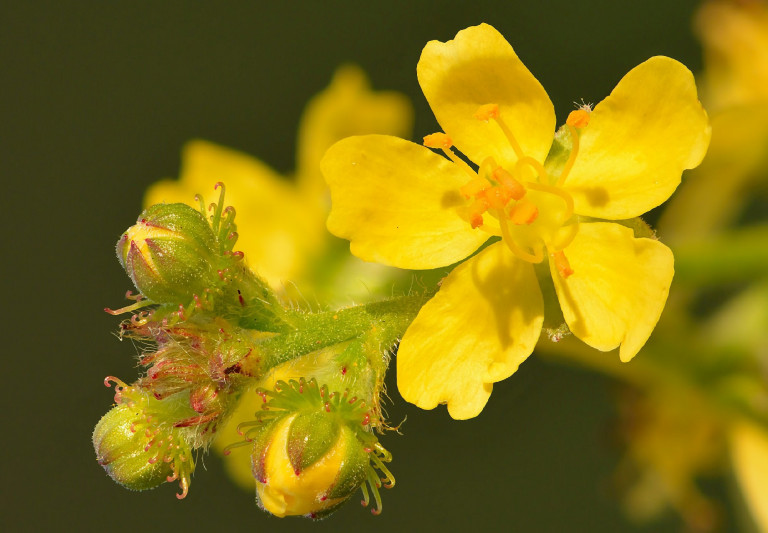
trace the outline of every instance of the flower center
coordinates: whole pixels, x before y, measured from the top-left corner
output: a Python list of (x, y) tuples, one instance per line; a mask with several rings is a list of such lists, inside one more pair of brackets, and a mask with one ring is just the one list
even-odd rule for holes
[(566, 123), (571, 138), (572, 149), (560, 175), (555, 178), (549, 175), (540, 162), (524, 153), (511, 130), (501, 116), (497, 104), (487, 104), (478, 109), (474, 118), (487, 122), (494, 121), (504, 135), (517, 156), (517, 161), (513, 168), (504, 168), (490, 156), (482, 162), (476, 172), (452, 150), (453, 143), (446, 133), (435, 133), (424, 138), (424, 145), (431, 148), (439, 148), (454, 162), (467, 172), (471, 179), (458, 190), (467, 201), (466, 205), (458, 208), (458, 214), (474, 228), (499, 236), (516, 256), (531, 263), (541, 263), (547, 254), (562, 277), (566, 278), (573, 273), (563, 249), (571, 243), (578, 230), (578, 221), (573, 212), (573, 198), (562, 187), (575, 161), (579, 146), (579, 130), (588, 125), (590, 109), (586, 105), (570, 113)]

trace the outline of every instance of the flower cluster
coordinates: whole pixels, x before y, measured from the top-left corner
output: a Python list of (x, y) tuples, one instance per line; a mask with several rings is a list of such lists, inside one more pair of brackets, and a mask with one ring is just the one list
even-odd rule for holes
[[(110, 376), (104, 383), (116, 383), (115, 406), (98, 422), (92, 438), (98, 461), (115, 481), (133, 490), (151, 489), (167, 481), (180, 481), (180, 499), (188, 492), (197, 454), (207, 449), (236, 409), (243, 408), (242, 395), (255, 390), (259, 399), (244, 407), (251, 411), (241, 429), (239, 446), (248, 448), (252, 472), (251, 487), (256, 489), (261, 507), (277, 516), (304, 515), (316, 518), (329, 514), (362, 486), (366, 506), (371, 488), (376, 504), (372, 511), (381, 512), (379, 471), (390, 487), (395, 481), (383, 463), (392, 459), (375, 437), (385, 426), (379, 401), (390, 350), (426, 297), (418, 295), (328, 312), (311, 313), (284, 306), (266, 283), (245, 266), (242, 252), (233, 250), (237, 239), (233, 208), (224, 207), (224, 186), (219, 183), (220, 201), (198, 211), (185, 204), (160, 204), (147, 208), (117, 243), (118, 258), (139, 292), (133, 304), (112, 313), (134, 312), (121, 326), (121, 335), (148, 346), (139, 361), (146, 373), (130, 385)], [(287, 383), (277, 377), (298, 371)]]

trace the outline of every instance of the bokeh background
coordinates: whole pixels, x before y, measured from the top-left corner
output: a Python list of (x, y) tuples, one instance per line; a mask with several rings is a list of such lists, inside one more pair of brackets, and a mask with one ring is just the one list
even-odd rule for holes
[[(648, 525), (633, 524), (623, 516), (612, 476), (621, 452), (614, 437), (616, 385), (607, 378), (531, 357), (512, 378), (499, 384), (480, 417), (457, 423), (442, 408), (428, 413), (403, 404), (392, 383), (389, 413), (395, 423), (407, 416), (401, 435), (386, 435), (384, 445), (393, 452), (397, 488), (384, 494), (383, 516), (374, 517), (353, 502), (323, 522), (273, 518), (255, 507), (253, 494), (241, 491), (226, 478), (215, 455), (199, 463), (188, 499), (177, 502), (172, 484), (144, 493), (131, 493), (112, 482), (96, 462), (90, 439), (93, 426), (112, 403), (112, 393), (101, 384), (106, 374), (135, 379), (137, 347), (114, 336), (119, 320), (102, 309), (121, 306), (130, 283), (115, 258), (114, 245), (120, 233), (138, 217), (144, 189), (157, 179), (178, 175), (180, 147), (189, 139), (203, 138), (253, 154), (285, 174), (292, 170), (299, 117), (307, 100), (327, 85), (336, 66), (352, 61), (366, 70), (375, 88), (400, 90), (414, 101), (416, 139), (438, 128), (416, 82), (415, 67), (423, 45), (431, 39), (448, 40), (464, 27), (486, 21), (500, 30), (548, 91), (562, 123), (576, 100), (599, 102), (631, 67), (657, 53), (677, 58), (697, 72), (702, 56), (691, 28), (696, 1), (645, 0), (426, 2), (401, 0), (385, 2), (126, 2), (3, 2), (0, 6), (0, 102), (0, 157), (6, 202), (3, 263), (3, 457), (0, 511), (6, 530), (156, 531), (193, 530), (329, 531), (502, 530), (546, 532), (680, 531), (681, 523), (674, 514)], [(723, 504), (726, 531), (735, 530), (737, 513), (728, 507), (728, 480), (703, 487)]]

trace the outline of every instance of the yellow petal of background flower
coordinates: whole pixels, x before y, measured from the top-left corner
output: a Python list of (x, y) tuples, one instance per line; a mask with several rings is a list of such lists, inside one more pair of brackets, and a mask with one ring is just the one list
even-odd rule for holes
[(573, 241), (564, 251), (574, 273), (564, 280), (553, 264), (549, 265), (565, 320), (574, 335), (590, 346), (603, 351), (611, 350), (621, 345), (619, 354), (622, 361), (629, 361), (644, 345), (659, 319), (665, 304), (674, 271), (672, 252), (660, 242), (645, 238), (635, 239), (631, 229), (614, 223), (585, 223), (580, 226), (579, 232)]
[(623, 219), (637, 216), (664, 202), (679, 184), (683, 170), (693, 168), (701, 162), (709, 142), (710, 130), (706, 113), (698, 100), (693, 75), (684, 65), (672, 59), (660, 56), (651, 58), (633, 69), (621, 80), (609, 96), (596, 106), (580, 138), (580, 148), (574, 165), (564, 184), (565, 189), (573, 195), (576, 213), (607, 219)]
[(493, 156), (497, 162), (510, 168), (517, 158), (510, 144), (496, 123), (477, 120), (473, 115), (482, 104), (498, 104), (501, 116), (511, 130), (525, 154), (543, 162), (552, 143), (556, 120), (553, 106), (545, 90), (516, 55), (512, 47), (496, 29), (486, 23), (459, 31), (454, 39), (445, 43), (433, 40), (425, 46), (417, 67), (419, 83), (440, 125), (453, 140), (456, 146), (473, 161), (479, 165), (487, 156)]
[(747, 422), (735, 425), (731, 433), (731, 454), (734, 467), (741, 491), (759, 531), (768, 532), (768, 435), (756, 426)]
[(163, 180), (150, 187), (145, 194), (144, 203), (148, 205), (164, 202), (180, 202), (199, 207), (193, 196), (201, 193), (207, 205), (218, 200), (219, 192), (214, 190), (215, 183), (222, 181), (226, 186), (226, 204), (235, 207), (240, 237), (235, 249), (244, 251), (247, 263), (279, 291), (283, 282), (298, 277), (315, 248), (323, 242), (322, 211), (316, 210), (299, 196), (293, 185), (258, 160), (240, 152), (200, 140), (188, 142), (183, 151), (181, 176), (179, 180)]
[(376, 135), (345, 138), (329, 149), (321, 163), (321, 169), (331, 189), (332, 206), (327, 225), (333, 234), (349, 240), (351, 252), (362, 259), (409, 269), (430, 269), (449, 265), (470, 255), (488, 238), (488, 234), (472, 229), (469, 223), (459, 217), (454, 208), (467, 203), (457, 190), (470, 179), (461, 168), (424, 147), (395, 137)]
[(741, 214), (751, 198), (754, 189), (761, 186), (765, 176), (761, 169), (768, 167), (768, 152), (765, 148), (768, 144), (768, 103), (759, 105), (743, 106), (722, 111), (712, 117), (712, 141), (706, 157), (700, 166), (686, 175), (686, 179), (665, 207), (658, 225), (659, 232), (665, 242), (672, 246), (706, 238), (725, 227)]
[(466, 419), (479, 415), (491, 393), (493, 383), (508, 378), (531, 353), (539, 337), (543, 321), (543, 299), (532, 264), (514, 258), (502, 243), (496, 243), (460, 265), (444, 280), (438, 293), (422, 308), (402, 339), (397, 356), (397, 377), (399, 390), (404, 399), (424, 409), (431, 409), (441, 403), (446, 403), (450, 415), (456, 419)]
[(718, 111), (729, 106), (764, 102), (768, 97), (768, 5), (764, 2), (709, 1), (702, 4), (696, 19), (696, 29), (701, 39), (704, 53), (705, 67), (702, 77), (706, 87), (705, 94), (708, 109)]
[(337, 141), (349, 136), (373, 133), (386, 134), (404, 138), (410, 137), (413, 119), (412, 107), (405, 95), (392, 91), (372, 91), (364, 73), (358, 66), (346, 65), (337, 69), (328, 88), (314, 97), (307, 105), (301, 119), (298, 136), (297, 165), (297, 184), (311, 200), (323, 200), (326, 195), (326, 185), (320, 171), (320, 162), (326, 150)]

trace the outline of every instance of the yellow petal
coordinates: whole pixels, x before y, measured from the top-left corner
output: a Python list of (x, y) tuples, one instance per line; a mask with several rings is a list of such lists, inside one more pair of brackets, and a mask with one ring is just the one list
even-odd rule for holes
[(710, 133), (707, 116), (698, 100), (693, 75), (683, 64), (666, 57), (653, 57), (630, 71), (619, 83), (609, 96), (598, 105), (591, 114), (589, 124), (581, 134), (579, 151), (574, 165), (565, 182), (565, 187), (574, 197), (575, 213), (607, 219), (631, 218), (642, 214), (666, 201), (679, 184), (683, 170), (696, 167), (702, 159), (709, 143)]
[(574, 273), (563, 280), (553, 261), (550, 268), (556, 290), (566, 322), (574, 335), (590, 346), (603, 351), (611, 350), (621, 345), (619, 354), (622, 361), (629, 361), (644, 345), (659, 319), (665, 304), (674, 272), (672, 252), (666, 246), (655, 240), (645, 238), (635, 239), (631, 229), (614, 223), (590, 223), (581, 225), (578, 234), (564, 252)]
[(362, 259), (410, 269), (427, 269), (450, 265), (470, 255), (488, 238), (488, 234), (472, 229), (469, 223), (459, 217), (455, 208), (467, 203), (457, 190), (470, 179), (461, 168), (424, 147), (398, 138), (378, 135), (345, 138), (329, 149), (321, 163), (321, 169), (331, 189), (332, 207), (327, 226), (333, 234), (349, 240), (352, 253)]
[(488, 156), (493, 156), (498, 163), (511, 168), (517, 158), (513, 148), (496, 123), (477, 120), (474, 116), (480, 106), (498, 103), (501, 117), (507, 124), (525, 154), (539, 161), (543, 161), (551, 145), (556, 122), (553, 106), (545, 90), (520, 60), (511, 46), (495, 28), (485, 24), (459, 31), (454, 40), (445, 43), (434, 41), (429, 42), (424, 49), (417, 67), (419, 83), (441, 127), (452, 139), (457, 147), (473, 161), (479, 164)]
[(486, 404), (494, 383), (510, 376), (531, 353), (539, 337), (543, 321), (543, 299), (532, 264), (514, 258), (502, 243), (497, 243), (460, 265), (444, 280), (438, 293), (422, 308), (402, 339), (397, 356), (397, 377), (399, 390), (404, 399), (424, 409), (431, 409), (441, 403), (446, 403), (450, 415), (456, 419), (467, 419), (478, 415)]
[(759, 531), (768, 532), (768, 434), (751, 423), (742, 423), (734, 427), (731, 436), (731, 454), (737, 479), (745, 500)]
[(326, 192), (326, 185), (322, 177), (319, 166), (323, 155), (327, 149), (337, 141), (349, 136), (375, 133), (391, 135), (406, 138), (410, 137), (413, 118), (412, 106), (406, 96), (393, 91), (372, 91), (364, 72), (354, 65), (346, 65), (337, 69), (329, 86), (308, 103), (301, 118), (298, 137), (297, 170), (297, 184), (309, 198), (322, 200)]
[(181, 178), (177, 181), (164, 180), (150, 187), (145, 194), (145, 205), (180, 201), (199, 208), (199, 203), (194, 201), (194, 194), (201, 194), (207, 205), (218, 200), (219, 193), (213, 186), (220, 181), (226, 184), (225, 204), (234, 206), (237, 214), (236, 220), (240, 237), (235, 248), (244, 252), (248, 264), (270, 283), (275, 289), (280, 289), (285, 281), (299, 277), (311, 256), (324, 241), (322, 222), (324, 213), (303, 200), (293, 185), (260, 161), (243, 153), (207, 142), (198, 140), (189, 142), (183, 150)]

